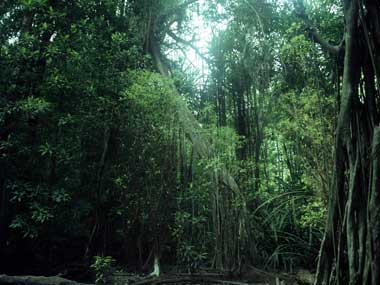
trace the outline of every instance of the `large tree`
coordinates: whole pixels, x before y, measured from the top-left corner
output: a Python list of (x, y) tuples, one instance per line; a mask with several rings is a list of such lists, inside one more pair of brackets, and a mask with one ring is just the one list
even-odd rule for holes
[(380, 224), (379, 220), (380, 216), (380, 180), (379, 163), (380, 159), (379, 90), (380, 55), (378, 51), (380, 47), (380, 6), (378, 1), (370, 0), (343, 0), (344, 26), (344, 37), (340, 44), (335, 46), (324, 40), (310, 24), (307, 18), (302, 5), (300, 14), (307, 23), (311, 38), (320, 44), (322, 48), (338, 59), (342, 58), (342, 86), (339, 103), (339, 112), (336, 129), (335, 161), (334, 178), (330, 193), (329, 211), (325, 235), (322, 243), (317, 273), (316, 284), (380, 284), (380, 246), (379, 242)]

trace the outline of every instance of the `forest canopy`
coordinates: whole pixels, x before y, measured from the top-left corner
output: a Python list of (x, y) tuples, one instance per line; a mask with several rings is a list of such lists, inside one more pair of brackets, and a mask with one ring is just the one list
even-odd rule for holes
[(376, 0), (32, 0), (5, 0), (0, 4), (0, 273), (11, 275), (59, 275), (71, 279), (105, 284), (103, 275), (110, 267), (138, 274), (176, 271), (193, 273), (205, 268), (225, 272), (241, 280), (252, 267), (268, 272), (295, 272), (307, 269), (314, 277), (314, 284), (380, 284), (380, 95), (380, 3)]

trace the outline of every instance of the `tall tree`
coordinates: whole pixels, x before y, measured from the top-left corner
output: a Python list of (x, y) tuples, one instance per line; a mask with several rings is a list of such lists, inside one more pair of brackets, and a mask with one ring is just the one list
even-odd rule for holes
[(380, 173), (379, 169), (380, 155), (380, 119), (379, 115), (380, 109), (379, 100), (380, 42), (380, 5), (377, 1), (369, 0), (358, 1), (354, 0), (342, 0), (344, 19), (344, 34), (342, 43), (334, 46), (320, 36), (315, 28), (310, 25), (302, 3), (300, 7), (300, 14), (308, 25), (310, 36), (332, 55), (338, 57), (344, 53), (342, 88), (340, 99), (339, 113), (336, 129), (334, 182), (331, 189), (327, 223), (325, 235), (322, 243), (317, 273), (316, 284), (378, 284), (380, 280), (380, 244), (379, 240), (380, 228)]

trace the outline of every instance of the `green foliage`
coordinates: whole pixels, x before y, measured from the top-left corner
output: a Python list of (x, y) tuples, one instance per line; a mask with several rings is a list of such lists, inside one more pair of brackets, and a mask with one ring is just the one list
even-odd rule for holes
[[(0, 205), (0, 230), (7, 229), (4, 240), (0, 236), (0, 252), (12, 252), (13, 248), (30, 248), (36, 258), (45, 262), (45, 268), (56, 268), (79, 259), (95, 257), (91, 268), (96, 272), (96, 284), (105, 284), (114, 262), (110, 255), (134, 268), (142, 266), (151, 249), (159, 244), (163, 260), (169, 263), (179, 263), (192, 272), (201, 264), (232, 270), (243, 259), (258, 266), (276, 269), (291, 269), (312, 264), (316, 257), (325, 218), (328, 190), (331, 183), (332, 153), (336, 90), (334, 64), (323, 51), (312, 43), (290, 4), (267, 1), (204, 1), (204, 7), (190, 1), (115, 0), (99, 1), (69, 1), (23, 0), (0, 3)], [(181, 68), (182, 59), (168, 60), (165, 55), (179, 48), (167, 31), (174, 32), (186, 40), (191, 38), (191, 18), (204, 16), (208, 26), (216, 26), (207, 56), (209, 71), (201, 75)], [(324, 0), (309, 3), (307, 10), (311, 17), (330, 38), (337, 38), (342, 9), (334, 1)], [(157, 73), (156, 47), (163, 63), (170, 69), (171, 80)], [(239, 190), (229, 189), (223, 175), (238, 182)], [(71, 245), (70, 257), (63, 257)]]
[(114, 265), (115, 261), (111, 256), (94, 256), (94, 261), (91, 265), (91, 267), (94, 271), (96, 275), (95, 285), (103, 285), (108, 284), (108, 281), (112, 273), (112, 266)]
[(51, 110), (51, 104), (43, 99), (44, 98), (40, 98), (26, 97), (28, 98), (24, 100), (20, 100), (18, 103), (18, 109), (22, 112), (30, 116), (37, 116), (42, 114), (50, 110)]
[(15, 206), (23, 209), (23, 211), (16, 215), (9, 227), (20, 231), (24, 237), (36, 238), (41, 230), (54, 219), (55, 213), (61, 211), (70, 199), (70, 194), (63, 189), (50, 189), (45, 185), (40, 185), (34, 186), (29, 183), (16, 183), (7, 185), (7, 189), (11, 194), (10, 200)]
[(319, 230), (321, 233), (324, 228), (324, 225), (326, 217), (327, 211), (325, 206), (321, 200), (316, 199), (310, 201), (305, 205), (301, 207), (302, 215), (300, 221), (300, 226), (305, 229), (309, 228), (308, 227)]
[(196, 250), (196, 247), (191, 245), (181, 244), (180, 243), (178, 250), (178, 256), (180, 265), (183, 265), (190, 272), (194, 272), (194, 270), (198, 269), (200, 265), (206, 261), (207, 257), (207, 253), (201, 250)]

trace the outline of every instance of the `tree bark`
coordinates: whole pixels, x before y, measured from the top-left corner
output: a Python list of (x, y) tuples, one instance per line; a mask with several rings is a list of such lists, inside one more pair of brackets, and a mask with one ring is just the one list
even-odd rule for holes
[[(345, 29), (345, 53), (341, 101), (337, 125), (334, 182), (330, 194), (328, 219), (325, 233), (321, 248), (315, 284), (380, 284), (379, 267), (380, 261), (379, 247), (379, 234), (380, 230), (379, 215), (380, 200), (379, 195), (380, 186), (379, 157), (379, 148), (380, 144), (379, 131), (378, 107), (375, 96), (379, 92), (374, 85), (376, 74), (376, 65), (369, 58), (373, 58), (374, 50), (370, 42), (377, 42), (376, 26), (372, 24), (370, 32), (365, 24), (369, 19), (360, 12), (371, 1), (344, 0)], [(360, 88), (360, 78), (364, 78), (365, 88)]]

